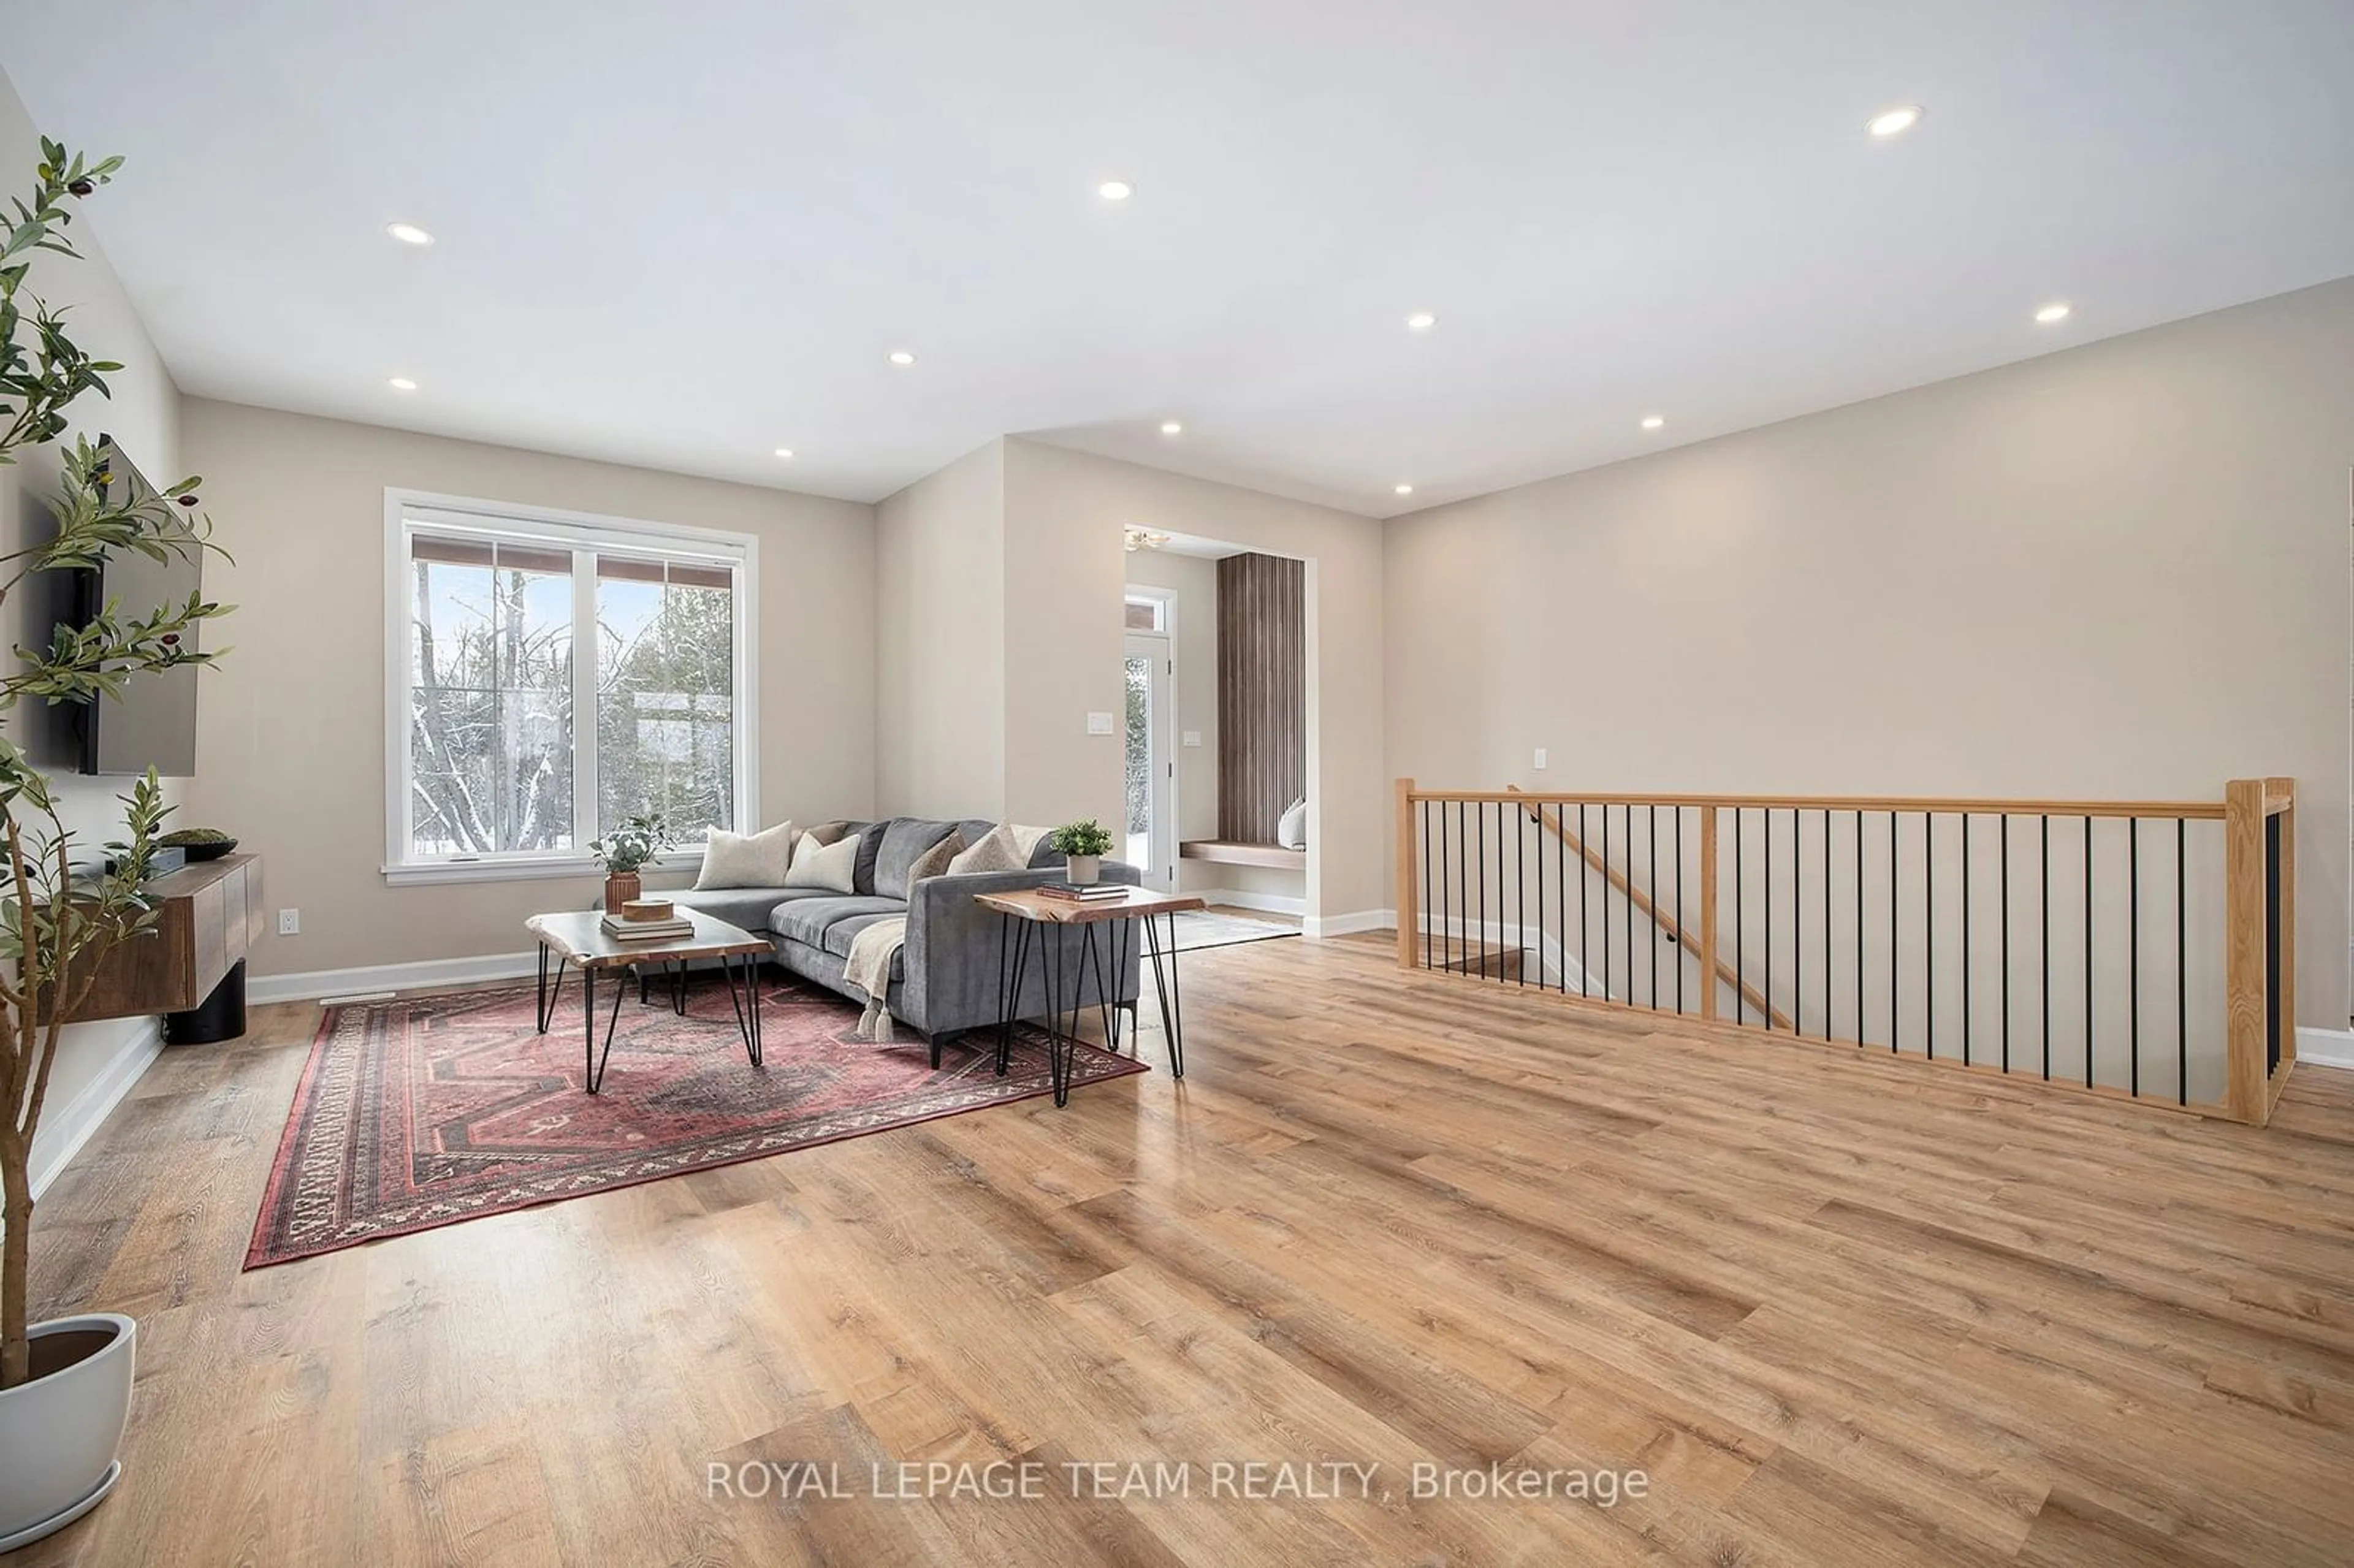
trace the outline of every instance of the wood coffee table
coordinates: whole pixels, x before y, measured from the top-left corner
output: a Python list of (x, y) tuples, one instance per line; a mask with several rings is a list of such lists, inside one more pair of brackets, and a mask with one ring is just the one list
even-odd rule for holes
[[(1066, 1106), (1075, 1061), (1086, 974), (1091, 962), (1096, 971), (1106, 1037), (1119, 1050), (1118, 1022), (1138, 921), (1142, 923), (1165, 1028), (1165, 1041), (1172, 1078), (1183, 1078), (1182, 999), (1178, 986), (1175, 914), (1207, 908), (1204, 897), (1129, 886), (1122, 898), (1084, 901), (1054, 898), (1030, 889), (974, 895), (976, 904), (1001, 914), (999, 1075), (1008, 1072), (1013, 1029), (1034, 945), (1041, 949), (1048, 1007), (1050, 1076), (1057, 1107)], [(1062, 1024), (1065, 963), (1060, 942), (1044, 938), (1073, 925), (1083, 929), (1083, 944), (1071, 969), (1068, 1029)], [(1107, 983), (1105, 957), (1097, 952), (1096, 927), (1111, 920), (1122, 922), (1112, 947), (1112, 971)], [(1169, 917), (1165, 942), (1154, 921)]]
[[(758, 975), (759, 964), (774, 951), (769, 941), (711, 916), (681, 906), (680, 912), (695, 927), (692, 936), (630, 941), (614, 938), (602, 929), (599, 912), (564, 912), (532, 916), (525, 926), (538, 942), (537, 1032), (546, 1033), (561, 992), (564, 965), (578, 967), (582, 981), (586, 1089), (591, 1096), (599, 1092), (625, 986), (618, 976), (602, 1054), (597, 1050), (594, 1023), (595, 977), (600, 969), (631, 969), (652, 964), (681, 966), (673, 1003), (683, 1015), (684, 967), (692, 959), (718, 959), (726, 977), (741, 1037), (752, 1065), (761, 1065), (761, 1035)], [(550, 955), (556, 957), (556, 985), (550, 985)], [(744, 969), (743, 995), (737, 992), (738, 965)]]

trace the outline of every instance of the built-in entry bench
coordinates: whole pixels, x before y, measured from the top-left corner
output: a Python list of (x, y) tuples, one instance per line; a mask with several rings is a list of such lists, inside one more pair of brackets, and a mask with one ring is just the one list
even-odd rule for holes
[(1305, 872), (1306, 852), (1272, 844), (1214, 840), (1182, 841), (1180, 845), (1180, 858), (1249, 866)]

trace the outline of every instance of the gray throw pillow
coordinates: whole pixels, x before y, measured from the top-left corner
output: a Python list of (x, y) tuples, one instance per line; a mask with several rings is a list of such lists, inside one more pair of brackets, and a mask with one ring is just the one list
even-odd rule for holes
[(873, 874), (873, 891), (879, 896), (900, 898), (907, 897), (912, 869), (917, 861), (955, 832), (953, 823), (904, 818), (892, 819), (883, 832)]

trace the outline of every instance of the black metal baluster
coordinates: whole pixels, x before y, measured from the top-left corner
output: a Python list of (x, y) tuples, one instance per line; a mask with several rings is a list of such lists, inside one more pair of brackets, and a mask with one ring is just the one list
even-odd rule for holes
[[(1579, 887), (1581, 997), (1590, 997), (1591, 965), (1592, 952), (1588, 922), (1588, 910), (1590, 900), (1590, 878), (1581, 852)], [(1581, 848), (1590, 841), (1586, 804), (1582, 800), (1579, 804), (1579, 840)]]
[(1856, 954), (1855, 969), (1856, 1003), (1854, 1024), (1857, 1045), (1865, 1044), (1866, 1027), (1865, 1001), (1865, 951), (1864, 839), (1863, 810), (1859, 806), (1854, 814), (1855, 927)]
[(2094, 819), (2088, 815), (2084, 818), (2084, 951), (2085, 982), (2084, 1008), (2085, 1022), (2085, 1083), (2089, 1087), (2094, 1082)]
[(1772, 928), (1774, 915), (1774, 903), (1771, 885), (1773, 833), (1772, 829), (1772, 810), (1770, 806), (1763, 809), (1761, 824), (1763, 846), (1762, 903), (1765, 916), (1764, 940), (1764, 976), (1761, 989), (1764, 999), (1766, 1030), (1770, 1033), (1773, 1027), (1772, 1007), (1774, 977)]
[(1970, 895), (1969, 812), (1964, 811), (1960, 817), (1961, 846), (1961, 870), (1962, 1047), (1961, 1059), (1966, 1065), (1970, 1061), (1972, 1040), (1971, 1033)]
[(2011, 1001), (2009, 959), (2010, 954), (2009, 927), (2009, 815), (2006, 811), (1999, 820), (2000, 824), (1999, 845), (2001, 855), (2000, 874), (2001, 998), (2002, 1015), (2001, 1033), (2001, 1065), (2003, 1072), (2009, 1074), (2010, 1064)]
[(1431, 968), (1431, 933), (1427, 908), (1430, 892), (1437, 888), (1432, 879), (1433, 849), (1430, 827), (1430, 802), (1426, 800), (1420, 802), (1419, 818), (1423, 853), (1423, 888), (1426, 891), (1424, 900), (1425, 909), (1417, 912), (1423, 926), (1423, 960), (1426, 969)]
[(1479, 801), (1475, 803), (1475, 820), (1478, 834), (1477, 855), (1479, 869), (1479, 921), (1476, 939), (1480, 979), (1488, 979), (1488, 950), (1486, 942), (1487, 907), (1485, 819), (1487, 812), (1487, 801)]
[(1539, 916), (1539, 933), (1535, 950), (1539, 963), (1539, 990), (1543, 989), (1543, 940), (1546, 931), (1545, 882), (1543, 861), (1545, 848), (1545, 809), (1541, 804), (1537, 809), (1536, 829), (1537, 832), (1535, 863), (1537, 874), (1537, 906)]
[(1674, 856), (1676, 874), (1676, 895), (1673, 920), (1679, 934), (1675, 952), (1677, 1014), (1681, 1017), (1685, 1011), (1684, 990), (1684, 956), (1682, 938), (1687, 928), (1684, 923), (1681, 904), (1684, 873), (1681, 829), (1683, 807), (1673, 807), (1674, 836)]
[(1832, 992), (1833, 978), (1831, 901), (1832, 892), (1831, 810), (1827, 807), (1822, 813), (1822, 833), (1823, 859), (1821, 887), (1823, 922), (1824, 986), (1824, 1036), (1827, 1041), (1833, 1036), (1833, 1012)]
[(1742, 846), (1744, 810), (1737, 805), (1734, 810), (1735, 849), (1735, 876), (1734, 919), (1736, 941), (1736, 1022), (1745, 1023), (1746, 997), (1745, 945), (1745, 912), (1744, 908), (1744, 874), (1745, 867)]
[(1803, 921), (1801, 905), (1803, 879), (1803, 858), (1800, 832), (1801, 810), (1795, 806), (1791, 809), (1792, 829), (1791, 870), (1793, 884), (1793, 932), (1792, 936), (1793, 998), (1792, 1027), (1794, 1033), (1803, 1035)]
[(2051, 1012), (2050, 867), (2049, 814), (2041, 816), (2041, 935), (2042, 1077), (2047, 1081), (2051, 1075)]
[(1899, 1053), (1899, 1000), (1900, 989), (1899, 968), (1899, 919), (1898, 895), (1900, 879), (1898, 874), (1899, 833), (1898, 812), (1893, 809), (1890, 813), (1891, 890), (1890, 905), (1891, 954), (1891, 1032), (1890, 1047), (1892, 1054)]
[(1606, 800), (1601, 805), (1603, 875), (1602, 899), (1604, 918), (1602, 922), (1605, 999), (1606, 1003), (1611, 1000), (1609, 986), (1611, 960), (1611, 925), (1608, 898), (1611, 888), (1608, 874), (1610, 863), (1609, 806)]
[(2138, 816), (2129, 818), (2129, 978), (2130, 991), (2129, 1013), (2129, 1042), (2132, 1057), (2129, 1071), (2129, 1092), (2138, 1098), (2138, 1000), (2139, 983)]
[(1513, 812), (1513, 876), (1518, 984), (1524, 988), (1529, 945), (1526, 928), (1527, 832), (1528, 823), (1525, 810), (1516, 808)]
[(1927, 1058), (1935, 1061), (1935, 986), (1934, 811), (1926, 811), (1925, 815), (1925, 1044)]
[(2177, 913), (2178, 1092), (2178, 1105), (2187, 1105), (2187, 921), (2185, 912), (2185, 873), (2187, 855), (2187, 819), (2178, 819), (2177, 853)]
[(1650, 908), (1649, 952), (1650, 1009), (1658, 1012), (1659, 993), (1658, 977), (1659, 940), (1659, 887), (1657, 877), (1657, 858), (1656, 804), (1647, 803), (1647, 883)]
[[(1625, 902), (1624, 925), (1625, 950), (1628, 967), (1628, 994), (1626, 1000), (1628, 1006), (1634, 1006), (1633, 982), (1635, 978), (1633, 933), (1634, 902), (1630, 892)], [(1621, 807), (1626, 879), (1631, 891), (1635, 866), (1633, 855), (1631, 811), (1633, 803), (1628, 802)]]

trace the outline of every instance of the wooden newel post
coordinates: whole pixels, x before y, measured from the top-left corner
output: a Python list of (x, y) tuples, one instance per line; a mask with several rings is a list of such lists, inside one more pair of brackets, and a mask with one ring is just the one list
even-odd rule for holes
[(2226, 1114), (2234, 1119), (2263, 1126), (2295, 1057), (2295, 825), (2293, 780), (2284, 779), (2232, 780), (2225, 791)]
[(1395, 911), (1398, 966), (1405, 969), (1417, 967), (1417, 932), (1420, 922), (1420, 897), (1413, 779), (1402, 777), (1395, 781), (1395, 806), (1396, 821)]

